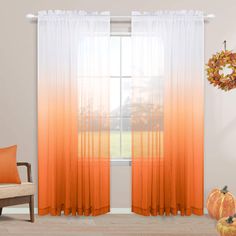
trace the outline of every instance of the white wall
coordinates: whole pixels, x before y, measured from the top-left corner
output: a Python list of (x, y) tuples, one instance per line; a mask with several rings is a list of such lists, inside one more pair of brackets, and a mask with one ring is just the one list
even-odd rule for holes
[[(117, 1), (103, 0), (98, 1), (93, 0), (0, 0), (0, 146), (6, 146), (14, 144), (18, 144), (18, 160), (31, 162), (33, 166), (34, 179), (37, 183), (37, 119), (36, 106), (37, 102), (36, 53), (36, 23), (30, 23), (25, 18), (25, 14), (30, 13), (37, 13), (38, 10), (51, 9), (77, 9), (93, 11), (110, 10), (113, 15), (129, 15), (131, 10), (139, 10), (143, 11), (147, 10), (176, 9), (197, 9), (202, 10), (207, 13), (214, 13), (217, 17), (205, 26), (205, 61), (211, 56), (211, 54), (221, 49), (223, 40), (227, 39), (228, 45), (228, 49), (232, 49), (236, 50), (236, 29), (235, 25), (236, 17), (236, 2), (233, 0), (166, 0), (121, 0)], [(205, 195), (215, 186), (222, 186), (227, 184), (232, 192), (236, 195), (236, 185), (235, 181), (236, 173), (236, 90), (229, 92), (225, 92), (218, 90), (211, 86), (205, 80)], [(128, 166), (114, 166), (111, 170), (111, 207), (130, 207), (131, 168)]]

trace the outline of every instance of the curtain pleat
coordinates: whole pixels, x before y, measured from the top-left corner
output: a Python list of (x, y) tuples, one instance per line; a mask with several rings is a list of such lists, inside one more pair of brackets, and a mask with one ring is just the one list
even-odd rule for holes
[(38, 160), (39, 194), (38, 204), (40, 215), (48, 214), (55, 215), (65, 214), (93, 215), (105, 214), (110, 208), (110, 181), (109, 164), (110, 157), (109, 106), (109, 53), (110, 19), (108, 12), (88, 14), (86, 12), (54, 11), (47, 12), (39, 12), (38, 23)]
[(174, 214), (189, 215), (193, 213), (199, 215), (203, 214), (203, 98), (204, 94), (203, 79), (203, 70), (204, 66), (203, 51), (204, 43), (203, 39), (204, 25), (203, 13), (191, 11), (171, 12), (165, 11), (151, 14), (134, 12), (132, 16), (132, 46), (133, 57), (132, 75), (133, 79), (132, 100), (132, 212), (144, 215), (167, 215)]

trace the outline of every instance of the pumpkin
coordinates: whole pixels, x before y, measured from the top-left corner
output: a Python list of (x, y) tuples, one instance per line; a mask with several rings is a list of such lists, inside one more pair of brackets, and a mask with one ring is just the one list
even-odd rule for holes
[(236, 213), (234, 216), (226, 217), (223, 218), (218, 221), (217, 226), (217, 230), (220, 234), (222, 236), (236, 236)]
[(231, 215), (235, 214), (236, 210), (236, 202), (234, 196), (228, 190), (226, 185), (223, 189), (213, 189), (209, 195), (207, 201), (207, 206), (208, 212), (210, 216), (211, 217), (218, 220), (221, 218)]

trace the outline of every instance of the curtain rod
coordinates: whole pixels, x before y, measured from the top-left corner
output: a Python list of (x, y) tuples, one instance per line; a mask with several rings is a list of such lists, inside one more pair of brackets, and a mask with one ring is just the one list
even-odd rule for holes
[[(125, 16), (121, 16), (121, 15), (119, 16), (110, 16), (112, 22), (129, 22), (131, 18), (131, 16), (129, 15)], [(29, 13), (31, 14), (27, 14), (26, 17), (28, 19), (34, 21), (36, 21), (38, 17), (37, 15), (33, 14)], [(215, 18), (215, 15), (213, 14), (206, 14), (205, 16), (204, 14), (204, 19), (207, 20), (209, 20)], [(115, 20), (116, 19), (118, 20)]]

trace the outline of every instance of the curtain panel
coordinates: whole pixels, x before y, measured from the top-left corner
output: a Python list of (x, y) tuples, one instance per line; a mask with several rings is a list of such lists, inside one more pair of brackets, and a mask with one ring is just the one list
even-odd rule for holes
[(48, 214), (55, 215), (65, 214), (96, 215), (108, 212), (110, 208), (110, 160), (109, 97), (109, 55), (110, 17), (108, 12), (90, 14), (80, 11), (43, 11), (38, 13), (38, 159), (39, 193), (38, 206), (40, 215)]
[(180, 211), (181, 215), (189, 215), (193, 213), (199, 215), (203, 214), (203, 193), (204, 175), (203, 165), (204, 161), (203, 144), (203, 123), (204, 87), (203, 80), (204, 58), (204, 20), (202, 12), (188, 11), (163, 11), (165, 12), (146, 13), (132, 12), (132, 75), (133, 79), (132, 92), (132, 212), (144, 215), (163, 215), (176, 214)]

